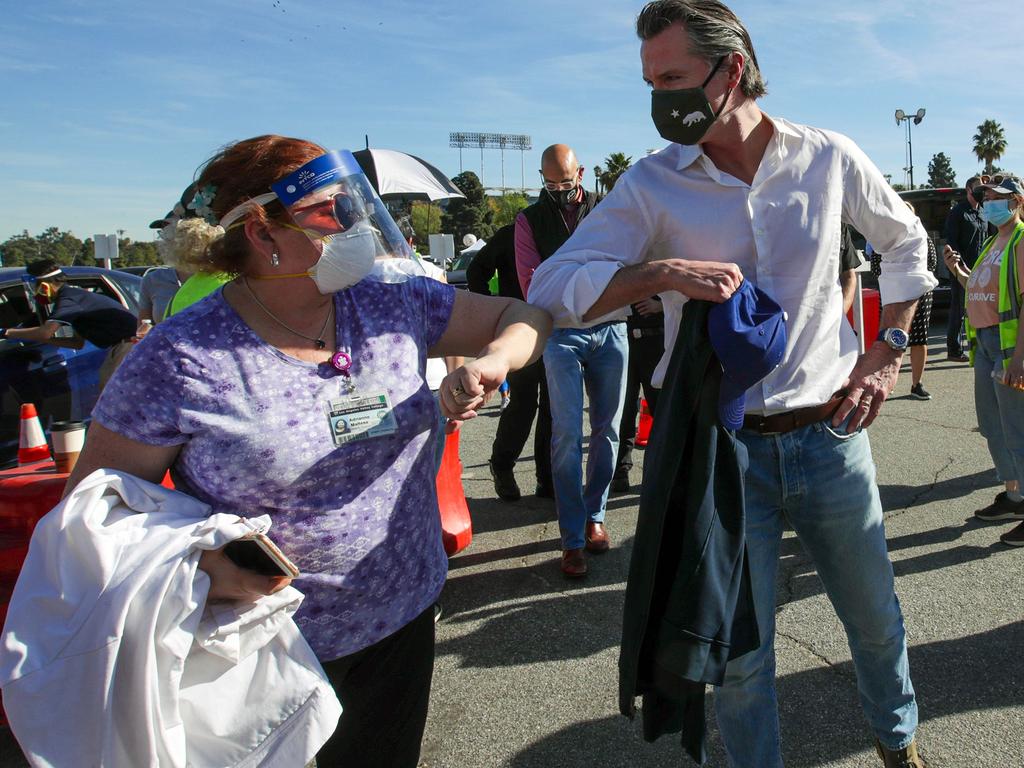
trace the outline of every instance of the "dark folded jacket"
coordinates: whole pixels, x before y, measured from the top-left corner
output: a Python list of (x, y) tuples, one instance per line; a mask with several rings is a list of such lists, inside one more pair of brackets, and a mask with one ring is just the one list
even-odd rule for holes
[(745, 447), (719, 423), (717, 412), (721, 371), (707, 336), (708, 302), (689, 301), (684, 308), (682, 322), (658, 404), (658, 412), (647, 451), (637, 527), (625, 597), (624, 622), (620, 658), (619, 710), (631, 718), (635, 715), (635, 696), (642, 696), (644, 737), (651, 742), (663, 734), (682, 731), (682, 744), (697, 763), (705, 762), (704, 685), (723, 683), (726, 662), (757, 648), (759, 641), (745, 550), (743, 476), (747, 460)]

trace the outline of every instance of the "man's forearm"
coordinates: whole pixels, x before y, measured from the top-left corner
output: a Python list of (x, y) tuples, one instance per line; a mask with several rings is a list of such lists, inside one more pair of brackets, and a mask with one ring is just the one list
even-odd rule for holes
[(50, 341), (54, 333), (44, 325), (31, 328), (17, 328), (7, 329), (4, 338), (14, 341), (44, 343)]
[(908, 332), (919, 300), (915, 300), (894, 303), (884, 306), (882, 310), (881, 327), (886, 328), (898, 327)]
[(856, 271), (852, 269), (841, 273), (840, 278), (840, 282), (843, 299), (843, 308), (844, 314), (849, 312), (854, 302), (856, 291)]
[(601, 295), (582, 317), (585, 322), (601, 317), (642, 299), (668, 291), (675, 291), (689, 298), (711, 301), (718, 303), (726, 301), (740, 285), (744, 277), (736, 264), (727, 262), (695, 261), (680, 259), (666, 259), (623, 267), (616, 272)]
[(582, 317), (585, 322), (608, 314), (628, 305), (666, 290), (661, 284), (665, 281), (667, 275), (663, 262), (651, 262), (623, 267), (617, 271), (599, 298)]

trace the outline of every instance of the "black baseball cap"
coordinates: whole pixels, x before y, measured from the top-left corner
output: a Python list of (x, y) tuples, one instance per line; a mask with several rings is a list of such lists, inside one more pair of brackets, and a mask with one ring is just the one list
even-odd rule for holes
[(197, 215), (195, 211), (187, 207), (196, 195), (196, 184), (193, 182), (188, 185), (183, 192), (179, 200), (171, 210), (163, 218), (152, 221), (148, 227), (152, 229), (161, 229), (173, 222), (179, 221), (183, 219), (196, 217)]

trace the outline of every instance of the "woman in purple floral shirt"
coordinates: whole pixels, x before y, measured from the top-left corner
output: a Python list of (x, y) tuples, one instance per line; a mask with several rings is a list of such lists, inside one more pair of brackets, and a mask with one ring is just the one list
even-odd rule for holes
[[(423, 378), (427, 354), (476, 356), (447, 377), (441, 387), (442, 410), (452, 418), (470, 418), (508, 374), (538, 358), (551, 324), (545, 313), (513, 300), (478, 296), (423, 277), (395, 283), (365, 278), (368, 241), (387, 248), (389, 220), (360, 174), (345, 176), (349, 156), (296, 139), (264, 135), (225, 147), (201, 170), (193, 210), (226, 230), (197, 267), (238, 275), (218, 292), (154, 328), (114, 375), (95, 410), (87, 442), (68, 488), (99, 467), (115, 468), (158, 483), (169, 468), (177, 488), (223, 511), (272, 516), (271, 536), (303, 572), (295, 584), (307, 596), (295, 619), (322, 662), (345, 708), (336, 733), (317, 757), (322, 766), (416, 766), (425, 721), (433, 661), (433, 606), (447, 577), (434, 482), (433, 435), (439, 428), (435, 402)], [(211, 576), (210, 598), (252, 600), (288, 583), (239, 569), (218, 550), (204, 553), (199, 566)], [(306, 166), (321, 170), (324, 163), (339, 183), (317, 187), (298, 204), (288, 196), (307, 179)]]

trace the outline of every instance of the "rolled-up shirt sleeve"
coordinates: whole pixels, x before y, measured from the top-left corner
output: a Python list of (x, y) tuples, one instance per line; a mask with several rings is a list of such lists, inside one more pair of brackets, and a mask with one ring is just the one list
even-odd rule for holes
[(881, 272), (879, 284), (882, 305), (916, 300), (935, 287), (939, 283), (928, 268), (928, 235), (920, 220), (892, 188), (869, 158), (852, 141), (846, 140), (843, 147), (845, 153), (843, 217), (867, 238), (881, 257)]
[(584, 327), (620, 317), (620, 309), (599, 318), (584, 322), (583, 317), (601, 296), (616, 273), (624, 266), (643, 263), (652, 231), (645, 209), (638, 202), (626, 173), (617, 182), (612, 192), (582, 220), (572, 235), (558, 251), (538, 267), (534, 274), (527, 298), (529, 302), (547, 310), (554, 319), (556, 327)]

